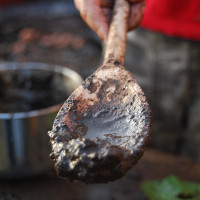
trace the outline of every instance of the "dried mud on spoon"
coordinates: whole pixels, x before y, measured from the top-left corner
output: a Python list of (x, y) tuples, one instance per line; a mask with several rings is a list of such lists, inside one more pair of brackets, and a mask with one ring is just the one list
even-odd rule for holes
[(115, 4), (113, 18), (111, 24), (107, 41), (107, 45), (103, 65), (83, 82), (72, 94), (66, 101), (60, 110), (54, 122), (52, 131), (49, 131), (50, 140), (52, 148), (51, 158), (54, 160), (56, 169), (59, 176), (66, 177), (71, 180), (79, 180), (88, 183), (97, 183), (113, 181), (123, 176), (141, 157), (149, 140), (151, 115), (150, 109), (145, 96), (142, 90), (137, 83), (133, 75), (123, 67), (124, 60), (127, 26), (127, 20), (129, 13), (129, 4), (124, 0), (117, 0)]

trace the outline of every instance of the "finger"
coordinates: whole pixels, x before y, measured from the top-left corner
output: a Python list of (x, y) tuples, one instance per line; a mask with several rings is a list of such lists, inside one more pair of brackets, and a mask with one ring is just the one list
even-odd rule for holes
[(107, 35), (108, 31), (108, 21), (106, 17), (104, 16), (102, 11), (99, 5), (99, 1), (93, 0), (91, 0), (88, 4), (87, 2), (89, 1), (78, 0), (74, 0), (76, 7), (79, 11), (81, 16), (86, 23), (88, 24), (90, 28), (96, 32), (102, 40), (106, 40)]
[(101, 0), (100, 3), (100, 7), (104, 8), (108, 8), (112, 9), (114, 4), (114, 0)]
[(109, 25), (112, 18), (112, 13), (113, 13), (111, 9), (109, 8), (102, 8), (102, 12), (105, 17), (107, 18), (107, 19)]
[(79, 0), (74, 0), (75, 7), (80, 11), (80, 9), (81, 1)]
[(92, 6), (86, 10), (79, 11), (82, 17), (90, 27), (92, 29), (96, 32), (101, 39), (105, 41), (107, 37), (108, 31), (108, 21), (106, 17), (103, 13), (101, 9), (97, 6)]
[(130, 2), (132, 4), (143, 2), (144, 4), (145, 0), (128, 0), (128, 2)]
[(144, 9), (145, 8), (145, 4), (143, 2), (141, 3), (136, 3), (131, 6), (130, 17), (129, 16), (128, 26), (128, 30), (131, 30), (137, 28), (140, 24), (142, 20)]

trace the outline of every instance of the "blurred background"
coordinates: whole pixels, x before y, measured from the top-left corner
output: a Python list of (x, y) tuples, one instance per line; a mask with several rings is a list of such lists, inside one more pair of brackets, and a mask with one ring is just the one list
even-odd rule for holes
[[(199, 57), (200, 49), (199, 42), (189, 41), (175, 37), (165, 36), (159, 33), (148, 31), (142, 27), (128, 34), (127, 48), (125, 65), (135, 76), (139, 84), (143, 89), (151, 106), (153, 115), (152, 130), (152, 141), (139, 164), (130, 171), (126, 176), (119, 180), (108, 184), (104, 184), (86, 185), (78, 182), (72, 183), (57, 177), (53, 169), (41, 176), (23, 180), (0, 180), (0, 199), (7, 200), (33, 200), (37, 199), (46, 200), (60, 199), (79, 200), (89, 199), (101, 200), (130, 199), (145, 200), (146, 198), (140, 187), (141, 181), (163, 178), (171, 174), (177, 175), (183, 179), (198, 182), (200, 181), (200, 152), (199, 148), (200, 142), (200, 61)], [(90, 30), (80, 17), (78, 11), (76, 10), (72, 0), (4, 0), (0, 2), (0, 62), (41, 62), (58, 65), (70, 68), (79, 73), (84, 79), (97, 69), (101, 65), (103, 44), (94, 32)]]

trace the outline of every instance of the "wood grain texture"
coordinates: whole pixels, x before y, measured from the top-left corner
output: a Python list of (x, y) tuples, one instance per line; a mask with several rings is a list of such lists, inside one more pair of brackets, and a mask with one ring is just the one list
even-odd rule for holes
[(117, 0), (114, 7), (113, 16), (111, 23), (107, 40), (107, 44), (104, 58), (104, 62), (105, 62), (111, 58), (113, 58), (118, 61), (123, 65), (124, 63), (124, 58), (126, 46), (127, 30), (127, 22), (129, 14), (130, 8), (128, 2), (125, 0)]

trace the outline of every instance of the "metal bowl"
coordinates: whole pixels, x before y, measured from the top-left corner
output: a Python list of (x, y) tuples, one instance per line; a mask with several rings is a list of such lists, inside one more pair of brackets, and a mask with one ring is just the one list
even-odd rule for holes
[[(55, 117), (67, 96), (71, 94), (78, 86), (82, 82), (82, 78), (73, 70), (63, 67), (40, 63), (23, 63), (19, 64), (13, 63), (2, 63), (0, 66), (0, 141), (0, 178), (19, 178), (28, 177), (41, 174), (52, 168), (52, 164), (49, 159), (50, 147), (48, 143), (49, 139), (46, 132), (51, 129)], [(23, 103), (23, 98), (30, 102), (35, 95), (37, 96), (37, 106), (32, 106), (33, 109), (28, 108)], [(15, 102), (12, 98), (17, 92), (17, 101)], [(6, 108), (10, 103), (11, 110), (5, 112)], [(52, 95), (55, 95), (56, 100), (50, 101)], [(44, 80), (48, 80), (47, 85), (46, 86)], [(20, 90), (18, 90), (17, 86), (20, 86)], [(34, 80), (31, 84), (30, 80)], [(39, 76), (39, 81), (36, 77)], [(47, 102), (45, 106), (43, 104)], [(34, 87), (34, 92), (32, 91)]]

